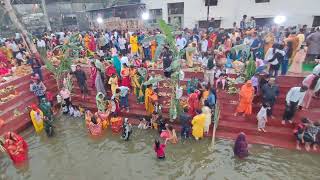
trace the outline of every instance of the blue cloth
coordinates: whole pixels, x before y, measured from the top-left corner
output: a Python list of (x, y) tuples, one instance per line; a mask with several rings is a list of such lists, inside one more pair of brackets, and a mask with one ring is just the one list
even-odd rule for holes
[(123, 97), (120, 97), (120, 107), (129, 108), (128, 97), (128, 95), (127, 95)]
[(281, 75), (286, 75), (286, 74), (288, 70), (288, 65), (289, 59), (286, 55), (285, 57), (281, 64)]
[(216, 96), (212, 93), (210, 93), (207, 100), (208, 106), (212, 108), (213, 107), (215, 106), (216, 102)]

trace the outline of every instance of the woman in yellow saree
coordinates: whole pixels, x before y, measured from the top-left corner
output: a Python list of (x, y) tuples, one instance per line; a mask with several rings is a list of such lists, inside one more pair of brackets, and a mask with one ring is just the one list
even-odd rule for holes
[(200, 115), (196, 115), (193, 119), (191, 123), (192, 123), (192, 135), (196, 138), (194, 139), (198, 140), (203, 137), (205, 124), (206, 116), (205, 114), (198, 114)]
[(153, 60), (155, 56), (155, 52), (157, 47), (157, 44), (155, 40), (153, 41), (151, 41), (151, 56), (152, 60)]
[(137, 54), (138, 50), (138, 38), (136, 34), (133, 34), (130, 38), (131, 49), (131, 53), (132, 55)]
[(36, 106), (38, 105), (33, 104), (32, 106), (31, 104), (31, 109), (30, 116), (34, 127), (36, 132), (38, 133), (42, 131), (44, 127), (43, 125), (43, 121), (44, 117), (43, 112)]
[(151, 115), (153, 113), (154, 109), (153, 103), (152, 101), (152, 97), (154, 94), (152, 87), (152, 84), (148, 85), (146, 90), (145, 91), (145, 106), (147, 114), (147, 115)]
[(89, 49), (90, 37), (88, 34), (85, 34), (84, 39), (84, 44), (86, 49)]

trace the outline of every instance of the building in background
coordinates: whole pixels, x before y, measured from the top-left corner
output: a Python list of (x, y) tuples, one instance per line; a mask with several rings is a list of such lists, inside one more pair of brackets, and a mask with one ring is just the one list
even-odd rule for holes
[(146, 4), (146, 8), (150, 11), (151, 17), (151, 22), (156, 23), (156, 19), (163, 18), (166, 22), (178, 24), (182, 27), (192, 28), (196, 25), (203, 26), (207, 26), (207, 9), (206, 2), (211, 5), (210, 8), (209, 19), (214, 18), (215, 20), (214, 24), (216, 27), (231, 28), (234, 22), (239, 26), (242, 17), (245, 13), (249, 18), (253, 15), (256, 19), (257, 25), (261, 26), (271, 24), (273, 23), (273, 18), (278, 15), (286, 16), (288, 20), (282, 25), (287, 26), (293, 26), (298, 24), (312, 26), (320, 26), (320, 0), (141, 0), (142, 3)]

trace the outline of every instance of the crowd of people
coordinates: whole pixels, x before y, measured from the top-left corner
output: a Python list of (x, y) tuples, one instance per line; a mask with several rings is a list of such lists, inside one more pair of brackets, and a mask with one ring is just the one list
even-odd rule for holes
[[(162, 112), (162, 105), (159, 101), (159, 76), (152, 71), (153, 68), (163, 68), (164, 76), (169, 79), (172, 72), (168, 70), (173, 60), (173, 55), (168, 46), (163, 47), (163, 51), (158, 59), (156, 54), (157, 40), (146, 42), (144, 38), (161, 33), (159, 29), (149, 31), (140, 30), (132, 32), (125, 30), (78, 32), (66, 31), (54, 33), (46, 33), (34, 40), (40, 52), (48, 55), (49, 60), (62, 54), (54, 47), (63, 44), (68, 44), (74, 35), (82, 47), (79, 55), (84, 58), (88, 58), (87, 65), (76, 64), (76, 68), (69, 72), (58, 95), (58, 101), (63, 108), (64, 113), (76, 117), (84, 116), (88, 132), (94, 136), (100, 135), (104, 129), (111, 127), (112, 132), (118, 133), (122, 132), (122, 138), (128, 141), (133, 129), (127, 118), (122, 117), (123, 112), (129, 112), (132, 105), (128, 99), (131, 94), (136, 95), (136, 104), (144, 104), (147, 116), (141, 120), (138, 127), (142, 129), (152, 128), (159, 132), (159, 138), (155, 140), (154, 149), (159, 159), (165, 159), (165, 149), (168, 142), (172, 144), (178, 143), (177, 129), (166, 121)], [(256, 64), (252, 77), (248, 77), (246, 82), (239, 91), (239, 103), (234, 114), (236, 117), (240, 112), (244, 117), (252, 114), (253, 99), (258, 96), (262, 97), (261, 108), (257, 114), (257, 130), (266, 132), (266, 123), (269, 118), (274, 119), (272, 111), (279, 95), (279, 87), (275, 81), (281, 70), (281, 75), (292, 73), (298, 74), (302, 73), (302, 66), (305, 61), (315, 65), (319, 63), (320, 47), (320, 26), (310, 31), (306, 26), (300, 27), (275, 27), (265, 28), (257, 27), (253, 17), (247, 22), (247, 16), (243, 16), (239, 29), (235, 23), (233, 29), (215, 29), (211, 27), (207, 29), (182, 29), (176, 37), (176, 48), (183, 53), (185, 49), (183, 69), (191, 69), (199, 65), (205, 76), (203, 83), (195, 78), (189, 79), (186, 90), (188, 96), (186, 104), (179, 116), (181, 131), (181, 138), (187, 138), (191, 135), (197, 140), (202, 139), (209, 131), (217, 101), (217, 91), (222, 91), (226, 89), (230, 73), (244, 73), (251, 59)], [(33, 105), (30, 113), (36, 132), (40, 132), (45, 125), (47, 134), (52, 136), (54, 127), (51, 123), (52, 117), (52, 93), (46, 91), (41, 70), (41, 59), (26, 52), (23, 43), (17, 43), (16, 39), (6, 39), (3, 46), (8, 52), (1, 51), (1, 72), (10, 72), (10, 63), (18, 66), (22, 63), (30, 64), (33, 70), (32, 83), (29, 88), (39, 99), (39, 106)], [(300, 87), (292, 87), (286, 97), (286, 107), (283, 116), (282, 124), (291, 123), (298, 107), (308, 109), (313, 98), (319, 98), (320, 82), (320, 65), (316, 65), (311, 75), (307, 76)], [(297, 138), (297, 149), (301, 149), (299, 144), (304, 143), (307, 151), (312, 144), (315, 151), (319, 143), (320, 129), (319, 122), (303, 119), (294, 132)], [(82, 95), (82, 99), (86, 100), (91, 93), (88, 87), (96, 89), (96, 104), (98, 111), (93, 112), (82, 107), (73, 105), (68, 81), (74, 76)], [(249, 154), (245, 133), (241, 133), (235, 143), (234, 152), (238, 157), (243, 158)], [(90, 75), (88, 76), (83, 69), (89, 65)]]

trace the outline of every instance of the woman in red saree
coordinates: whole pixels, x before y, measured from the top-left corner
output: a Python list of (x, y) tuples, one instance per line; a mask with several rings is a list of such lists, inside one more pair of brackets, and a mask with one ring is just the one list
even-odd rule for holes
[(26, 142), (22, 137), (15, 133), (11, 132), (7, 132), (4, 137), (5, 138), (4, 147), (14, 164), (20, 164), (24, 162), (28, 159), (28, 146)]
[(130, 88), (131, 81), (130, 78), (130, 70), (126, 64), (123, 64), (123, 67), (121, 71), (121, 75), (122, 79), (121, 84), (122, 86), (126, 86), (126, 87)]
[(189, 107), (188, 114), (193, 117), (198, 113), (195, 112), (199, 109), (199, 105), (200, 101), (199, 100), (200, 92), (201, 91), (197, 90), (195, 92), (190, 94), (188, 99), (188, 103)]
[(93, 35), (90, 35), (89, 47), (88, 47), (91, 52), (95, 52), (96, 50), (96, 44), (95, 39)]
[(97, 69), (94, 63), (95, 62), (91, 62), (90, 71), (90, 77), (92, 81), (91, 86), (93, 89), (95, 86), (95, 81), (97, 74)]
[(243, 113), (243, 116), (248, 115), (250, 115), (252, 112), (252, 102), (254, 97), (254, 93), (255, 91), (252, 85), (252, 84), (251, 80), (248, 80), (241, 88), (240, 93), (239, 91), (240, 100), (238, 106), (234, 115), (235, 116), (237, 116), (238, 113)]

